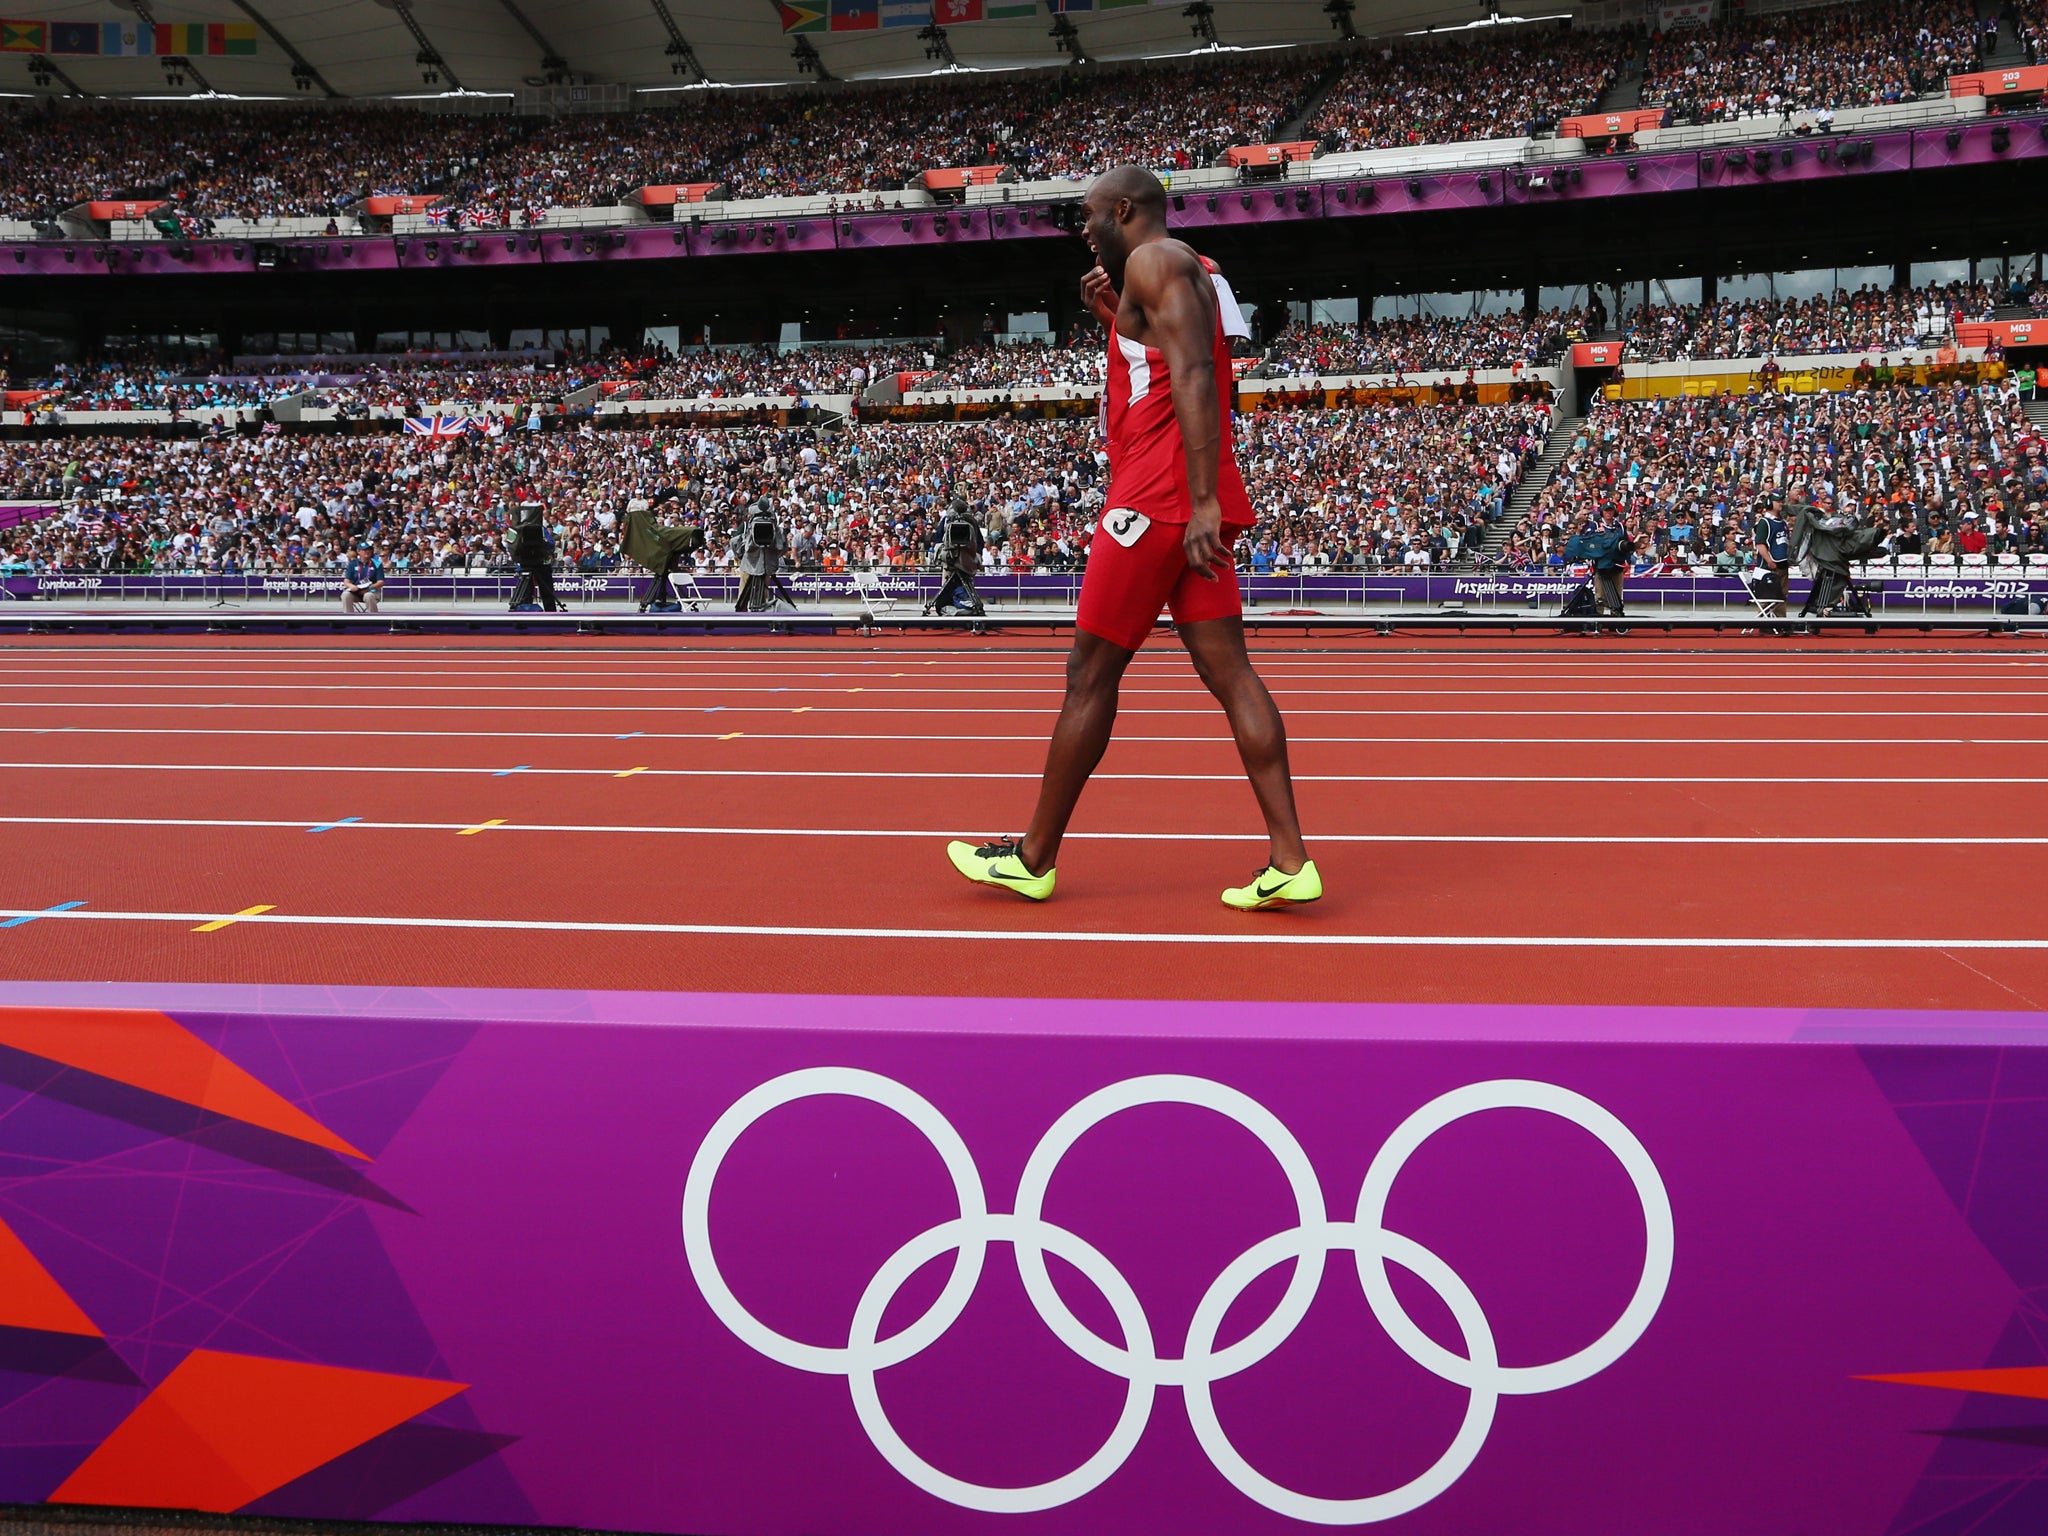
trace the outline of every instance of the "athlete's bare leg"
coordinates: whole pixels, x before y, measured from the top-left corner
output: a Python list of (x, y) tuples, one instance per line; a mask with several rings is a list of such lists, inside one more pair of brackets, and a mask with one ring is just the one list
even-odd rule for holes
[(1025, 868), (1038, 875), (1055, 866), (1061, 841), (1081, 793), (1109, 743), (1117, 711), (1120, 681), (1134, 653), (1086, 631), (1079, 631), (1067, 664), (1066, 695), (1051, 740), (1039, 798), (1019, 853)]
[(1286, 874), (1299, 873), (1307, 858), (1296, 812), (1283, 720), (1264, 683), (1248, 660), (1241, 617), (1226, 617), (1182, 625), (1178, 630), (1200, 677), (1223, 708), (1266, 823), (1271, 847), (1271, 865)]

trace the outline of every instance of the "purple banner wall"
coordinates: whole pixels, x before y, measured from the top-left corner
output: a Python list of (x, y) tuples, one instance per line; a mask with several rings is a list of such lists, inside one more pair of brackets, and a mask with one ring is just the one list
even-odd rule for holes
[[(1454, 601), (1476, 608), (1557, 606), (1585, 578), (1568, 575), (1508, 575), (1480, 572), (1420, 576), (1389, 574), (1240, 577), (1247, 600), (1253, 608), (1307, 604), (1428, 607)], [(74, 604), (104, 601), (340, 602), (343, 581), (339, 575), (131, 576), (61, 573), (0, 578), (0, 591), (11, 597)], [(2037, 563), (2032, 574), (1976, 570), (1869, 579), (1861, 584), (1881, 610), (1905, 613), (1984, 609), (2032, 595), (2048, 596), (2048, 573)], [(1627, 600), (1637, 610), (1752, 607), (1747, 588), (1733, 577), (1636, 577), (1627, 582)], [(509, 602), (516, 578), (509, 576), (394, 576), (386, 583), (386, 603)], [(1080, 575), (981, 576), (977, 588), (987, 601), (1073, 604), (1078, 594)], [(560, 574), (555, 585), (571, 601), (637, 601), (645, 576)], [(850, 576), (798, 572), (785, 577), (799, 601), (851, 601), (858, 596)], [(927, 571), (884, 573), (882, 587), (896, 599), (921, 601), (937, 595), (942, 578)], [(736, 599), (737, 577), (698, 576), (700, 592), (714, 605)], [(1803, 601), (1808, 584), (1793, 580), (1793, 601)]]
[(559, 1525), (718, 1536), (995, 1531), (1233, 1536), (1367, 1522), (1415, 1533), (2031, 1536), (2048, 1525), (2048, 1344), (2034, 1325), (2048, 1272), (2048, 1029), (2037, 1016), (1118, 1003), (180, 988), (95, 989), (96, 1014), (57, 1011), (86, 989), (14, 985), (0, 995), (0, 1334), (0, 1500), (191, 1506), (271, 1515)]

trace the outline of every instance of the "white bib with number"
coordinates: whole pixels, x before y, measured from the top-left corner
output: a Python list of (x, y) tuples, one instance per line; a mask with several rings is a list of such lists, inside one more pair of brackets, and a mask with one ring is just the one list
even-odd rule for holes
[(1112, 538), (1126, 549), (1134, 546), (1150, 525), (1150, 519), (1144, 514), (1133, 509), (1111, 509), (1105, 514), (1102, 525)]

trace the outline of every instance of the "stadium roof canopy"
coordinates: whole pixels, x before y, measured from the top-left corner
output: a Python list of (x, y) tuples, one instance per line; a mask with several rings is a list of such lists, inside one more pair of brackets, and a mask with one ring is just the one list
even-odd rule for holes
[[(0, 0), (10, 24), (0, 54), (0, 91), (28, 91), (36, 58), (46, 57), (59, 82), (93, 95), (157, 97), (211, 91), (238, 96), (300, 96), (293, 73), (299, 65), (311, 96), (417, 96), (447, 89), (499, 93), (545, 85), (551, 72), (574, 83), (670, 89), (695, 78), (689, 57), (713, 83), (740, 86), (804, 80), (775, 0), (387, 0)], [(1184, 54), (1200, 45), (1178, 0), (1070, 15), (1086, 55), (1101, 61)], [(1064, 57), (1051, 36), (1051, 0), (1037, 0), (1029, 16), (951, 25), (945, 39), (961, 69), (1009, 69), (1058, 65)], [(1249, 48), (1331, 41), (1336, 36), (1326, 0), (1213, 0), (1212, 23), (1220, 46)], [(832, 76), (851, 79), (927, 73), (944, 66), (913, 25), (884, 30), (819, 32), (806, 37)], [(107, 22), (169, 25), (212, 24), (255, 29), (254, 52), (206, 53), (180, 32), (174, 45), (194, 66), (180, 87), (170, 84), (161, 57), (84, 52), (93, 27), (110, 46)], [(1481, 22), (1492, 12), (1484, 0), (1355, 0), (1351, 22), (1360, 35), (1387, 35)], [(1530, 17), (1569, 11), (1563, 1), (1522, 7)], [(24, 35), (19, 23), (44, 23), (43, 33)], [(809, 10), (827, 11), (831, 0), (809, 0)]]

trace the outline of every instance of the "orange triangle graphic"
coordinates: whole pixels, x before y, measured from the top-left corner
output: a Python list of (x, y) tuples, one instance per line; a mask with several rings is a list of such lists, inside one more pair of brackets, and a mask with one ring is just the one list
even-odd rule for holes
[(0, 1043), (37, 1057), (102, 1076), (348, 1156), (368, 1161), (366, 1156), (165, 1015), (149, 1010), (74, 1008), (0, 1007)]
[(2048, 1400), (2048, 1366), (2037, 1366), (1865, 1376), (1856, 1379), (1939, 1388), (1950, 1390)]
[(0, 1326), (92, 1337), (104, 1336), (6, 1224), (0, 1221)]
[(50, 1503), (183, 1508), (222, 1513), (239, 1509), (466, 1389), (458, 1383), (200, 1350), (186, 1357), (50, 1496)]

